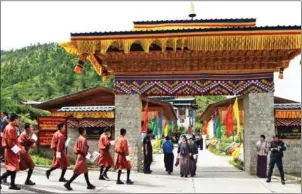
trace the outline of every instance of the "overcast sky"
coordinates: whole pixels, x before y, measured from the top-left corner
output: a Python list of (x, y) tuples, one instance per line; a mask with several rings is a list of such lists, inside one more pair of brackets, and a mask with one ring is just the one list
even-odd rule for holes
[[(171, 1), (163, 2), (158, 1), (150, 2), (145, 1), (121, 2), (116, 1), (110, 2), (15, 2), (10, 2), (6, 1), (1, 3), (1, 50), (17, 49), (32, 44), (38, 43), (59, 42), (69, 41), (70, 36), (70, 32), (114, 31), (118, 31), (131, 30), (133, 26), (132, 21), (151, 20), (163, 20), (188, 19), (190, 2)], [(296, 25), (301, 25), (301, 2), (238, 2), (208, 2), (200, 1), (194, 2), (197, 18), (207, 19), (222, 18), (257, 18), (257, 26)], [(275, 75), (275, 95), (301, 102), (301, 67), (300, 63), (301, 55), (292, 61), (289, 68), (284, 71), (284, 80), (279, 80), (277, 72)]]

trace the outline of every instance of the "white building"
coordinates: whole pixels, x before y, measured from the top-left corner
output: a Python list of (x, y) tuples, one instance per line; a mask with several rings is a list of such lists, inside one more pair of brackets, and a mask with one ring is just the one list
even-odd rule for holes
[(183, 126), (187, 131), (190, 127), (194, 133), (195, 129), (195, 125), (194, 127), (195, 121), (196, 111), (198, 107), (197, 106), (195, 97), (152, 97), (162, 101), (171, 103), (173, 106), (178, 119), (177, 122), (178, 127), (179, 127)]

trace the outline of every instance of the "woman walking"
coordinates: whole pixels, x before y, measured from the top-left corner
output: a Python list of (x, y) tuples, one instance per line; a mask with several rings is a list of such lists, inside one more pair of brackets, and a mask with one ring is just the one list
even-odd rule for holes
[(182, 135), (181, 138), (182, 141), (181, 142), (179, 145), (178, 150), (178, 154), (180, 157), (180, 173), (181, 177), (188, 177), (189, 172), (190, 174), (189, 161), (189, 156), (190, 152), (189, 143), (188, 145), (187, 139), (185, 135)]
[(86, 136), (86, 132), (85, 128), (81, 127), (79, 127), (79, 131), (80, 137), (78, 138), (74, 147), (74, 152), (77, 156), (76, 162), (73, 171), (75, 172), (74, 173), (70, 180), (65, 183), (64, 185), (68, 190), (72, 190), (71, 186), (70, 185), (80, 174), (84, 173), (85, 178), (87, 185), (87, 189), (95, 189), (95, 186), (90, 183), (88, 175), (88, 167), (86, 161), (86, 156), (88, 153), (89, 145), (88, 147)]

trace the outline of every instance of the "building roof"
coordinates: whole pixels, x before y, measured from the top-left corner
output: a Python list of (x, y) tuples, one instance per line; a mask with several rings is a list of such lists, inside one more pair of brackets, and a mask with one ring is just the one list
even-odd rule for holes
[[(90, 88), (70, 94), (63, 96), (38, 104), (33, 106), (40, 109), (49, 110), (75, 110), (75, 107), (105, 107), (105, 106), (110, 107), (114, 107), (115, 98), (114, 89), (98, 86)], [(165, 117), (170, 121), (178, 119), (171, 104), (167, 102), (162, 102), (159, 100), (154, 99), (150, 99), (143, 97), (141, 97), (144, 106), (148, 102), (149, 106), (155, 108), (161, 108)]]
[(70, 107), (62, 107), (62, 108), (57, 111), (59, 112), (109, 112), (114, 111), (115, 107), (113, 106), (72, 106)]
[(42, 102), (37, 101), (33, 101), (27, 100), (29, 101), (22, 101), (21, 103), (25, 105), (34, 105), (42, 103)]
[(78, 33), (71, 33), (71, 39), (78, 40), (84, 39), (84, 37), (88, 36), (92, 37), (96, 36), (100, 37), (101, 36), (105, 37), (106, 36), (121, 36), (115, 38), (121, 38), (122, 35), (146, 35), (159, 34), (170, 35), (182, 33), (195, 33), (193, 32), (205, 33), (214, 32), (212, 33), (219, 32), (242, 32), (240, 33), (249, 32), (261, 32), (266, 33), (270, 31), (283, 30), (288, 31), (295, 30), (299, 30), (300, 33), (301, 31), (301, 26), (268, 26), (256, 27), (252, 26), (254, 27), (242, 27), (220, 28), (210, 28), (188, 29), (177, 29), (159, 30), (155, 30), (133, 31), (119, 31), (111, 32), (113, 31), (105, 32), (100, 32)]
[[(203, 120), (210, 120), (212, 115), (217, 108), (221, 107), (225, 107), (229, 106), (229, 105), (234, 103), (236, 98), (234, 97), (232, 98), (231, 98), (208, 105), (206, 109), (201, 115), (200, 119)], [(298, 103), (298, 102), (283, 98), (277, 97), (275, 95), (274, 99), (274, 103), (277, 104), (294, 103)], [(243, 103), (243, 96), (239, 96), (238, 99), (238, 101), (239, 105)]]
[(301, 104), (299, 103), (288, 103), (286, 104), (275, 104), (274, 107), (275, 109), (284, 110), (300, 110), (301, 108)]
[(135, 21), (132, 23), (137, 24), (158, 24), (175, 23), (235, 23), (256, 22), (256, 19), (254, 18), (231, 18), (225, 19), (219, 18), (221, 19), (197, 19), (175, 20), (163, 20), (145, 21)]

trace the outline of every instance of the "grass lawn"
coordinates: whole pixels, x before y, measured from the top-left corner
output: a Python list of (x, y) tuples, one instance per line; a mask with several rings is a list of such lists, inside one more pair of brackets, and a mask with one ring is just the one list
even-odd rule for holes
[[(42, 157), (37, 155), (31, 155), (33, 161), (37, 166), (50, 167), (50, 166), (52, 162), (53, 161), (47, 158)], [(74, 165), (72, 164), (71, 163), (70, 168), (73, 168)]]

